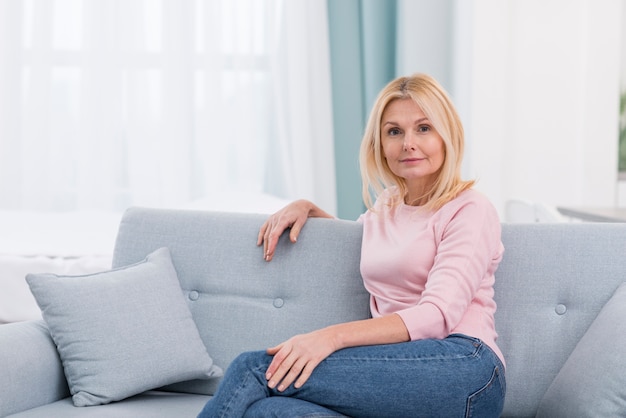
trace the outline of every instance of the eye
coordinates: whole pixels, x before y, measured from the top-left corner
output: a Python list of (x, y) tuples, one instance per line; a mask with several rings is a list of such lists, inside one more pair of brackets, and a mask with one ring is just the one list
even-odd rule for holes
[(392, 128), (387, 131), (387, 132), (389, 136), (395, 136), (400, 134), (401, 132), (401, 130), (399, 128), (395, 127)]
[(417, 130), (421, 133), (426, 133), (431, 131), (433, 129), (428, 125), (420, 125)]

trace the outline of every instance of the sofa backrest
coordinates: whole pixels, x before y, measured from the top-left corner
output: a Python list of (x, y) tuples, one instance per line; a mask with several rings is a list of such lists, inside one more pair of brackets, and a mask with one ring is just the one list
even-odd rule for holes
[[(225, 368), (238, 353), (247, 350), (265, 349), (294, 335), (334, 323), (364, 318), (369, 315), (368, 295), (362, 285), (359, 269), (362, 229), (357, 222), (310, 218), (295, 245), (282, 236), (274, 261), (268, 263), (263, 260), (262, 248), (255, 245), (258, 231), (266, 215), (130, 208), (122, 218), (114, 254), (113, 266), (121, 266), (142, 260), (151, 251), (163, 246), (169, 247), (185, 295), (204, 342), (216, 364)], [(499, 336), (498, 343), (507, 360), (507, 394), (503, 417), (533, 417), (541, 398), (578, 341), (618, 286), (626, 279), (626, 225), (575, 223), (541, 224), (503, 224), (502, 237), (506, 252), (496, 275), (496, 325)], [(200, 393), (214, 393), (216, 381), (195, 381), (174, 385), (170, 389)]]
[[(298, 333), (306, 332), (336, 323), (369, 317), (369, 296), (363, 286), (359, 270), (362, 229), (356, 222), (324, 219), (310, 219), (301, 232), (297, 244), (292, 244), (285, 235), (280, 239), (274, 260), (270, 262), (263, 261), (263, 248), (256, 246), (257, 234), (267, 215), (131, 208), (126, 212), (121, 221), (113, 257), (113, 266), (118, 267), (142, 260), (150, 252), (161, 247), (168, 247), (184, 293), (203, 340), (215, 364), (225, 369), (240, 352), (251, 350), (262, 350), (275, 345)], [(171, 390), (212, 394), (216, 387), (216, 380), (187, 382), (171, 386)]]
[(574, 223), (536, 223), (532, 224), (503, 224), (502, 239), (505, 249), (504, 257), (496, 273), (495, 289), (497, 302), (496, 325), (499, 336), (498, 343), (507, 360), (507, 393), (504, 416), (534, 417), (543, 395), (575, 346), (599, 312), (620, 284), (626, 280), (626, 224)]

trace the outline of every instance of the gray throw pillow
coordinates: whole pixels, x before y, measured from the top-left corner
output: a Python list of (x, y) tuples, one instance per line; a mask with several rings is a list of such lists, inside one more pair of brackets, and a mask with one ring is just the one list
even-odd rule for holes
[(26, 279), (43, 315), (61, 358), (74, 405), (85, 406), (110, 403), (158, 387), (180, 381), (221, 376), (221, 370), (214, 365), (201, 339), (186, 302), (167, 248), (161, 248), (148, 255), (145, 260), (130, 266), (85, 276), (62, 276), (50, 274), (28, 274)]
[(537, 417), (566, 418), (626, 417), (626, 283), (623, 283), (605, 305), (577, 345), (553, 381), (539, 405)]

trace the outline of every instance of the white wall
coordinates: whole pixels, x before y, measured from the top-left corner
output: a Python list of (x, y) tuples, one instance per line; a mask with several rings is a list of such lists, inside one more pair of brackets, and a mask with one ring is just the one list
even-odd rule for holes
[[(398, 0), (397, 48), (396, 71), (397, 75), (410, 75), (417, 72), (427, 73), (433, 76), (447, 89), (451, 91), (452, 87), (452, 73), (453, 69), (451, 49), (455, 41), (454, 37), (457, 32), (451, 18), (454, 14), (455, 0)], [(470, 4), (467, 0), (457, 0), (463, 2)]]
[(454, 70), (455, 83), (462, 86), (457, 99), (467, 130), (466, 174), (479, 179), (478, 187), (488, 195), (502, 213), (506, 198), (518, 197), (555, 205), (611, 206), (617, 203), (617, 156), (622, 8), (621, 0), (474, 0), (470, 6), (463, 0), (458, 0), (461, 19), (470, 19), (461, 29), (471, 33), (458, 34)]

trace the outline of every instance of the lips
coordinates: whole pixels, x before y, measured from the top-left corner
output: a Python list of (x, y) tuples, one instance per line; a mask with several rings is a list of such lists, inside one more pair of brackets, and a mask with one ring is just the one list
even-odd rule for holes
[(419, 162), (425, 160), (425, 158), (406, 158), (399, 161), (402, 163), (412, 163)]

